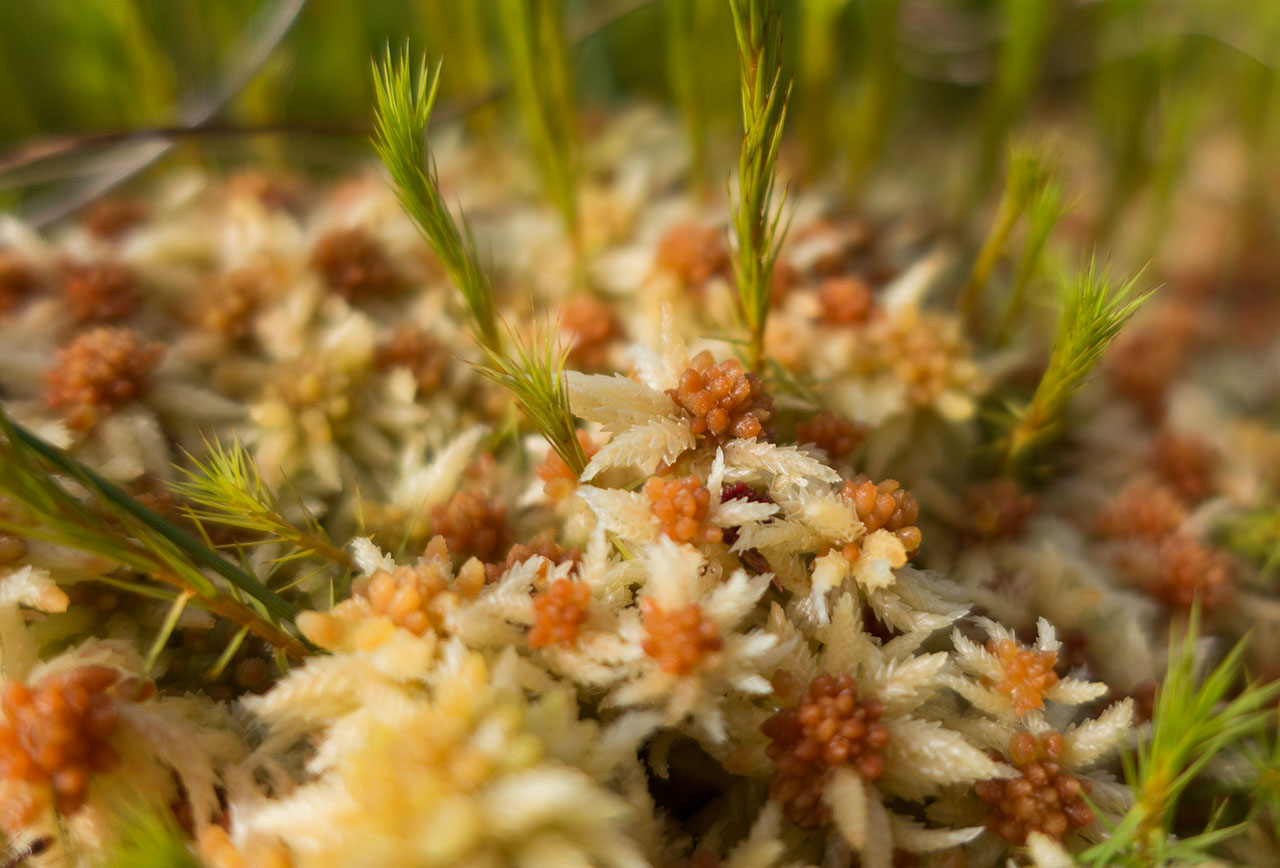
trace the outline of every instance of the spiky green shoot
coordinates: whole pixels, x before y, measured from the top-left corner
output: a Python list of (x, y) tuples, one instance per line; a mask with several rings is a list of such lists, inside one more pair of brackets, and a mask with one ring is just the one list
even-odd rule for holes
[(783, 202), (775, 209), (773, 199), (777, 161), (790, 91), (790, 83), (783, 84), (781, 64), (781, 22), (776, 0), (730, 0), (739, 51), (741, 98), (745, 133), (739, 155), (737, 196), (732, 215), (736, 248), (733, 264), (741, 313), (748, 330), (748, 363), (753, 372), (760, 374), (764, 366), (764, 332), (770, 304), (773, 271), (787, 227), (782, 219)]
[(1083, 387), (1113, 340), (1151, 293), (1135, 294), (1140, 273), (1113, 290), (1109, 267), (1098, 268), (1092, 258), (1073, 286), (1069, 285), (1064, 294), (1052, 352), (1047, 366), (1028, 405), (1013, 414), (1009, 430), (1000, 447), (1005, 471), (1013, 471), (1020, 467), (1034, 450), (1054, 438), (1061, 430), (1065, 411), (1072, 396)]
[(480, 372), (489, 379), (507, 389), (525, 414), (559, 457), (578, 475), (586, 467), (586, 459), (577, 435), (566, 386), (564, 371), (567, 350), (558, 348), (550, 334), (533, 335), (527, 345), (513, 337), (516, 356), (489, 353), (488, 364), (480, 368)]
[(492, 284), (487, 273), (480, 265), (471, 231), (462, 231), (443, 204), (426, 137), (427, 126), (439, 79), (439, 68), (428, 77), (425, 59), (414, 76), (405, 55), (394, 65), (388, 55), (384, 69), (376, 71), (378, 98), (378, 132), (374, 143), (393, 176), (400, 201), (434, 249), (446, 263), (471, 312), (474, 337), (484, 350), (487, 360), (480, 370), (485, 376), (508, 389), (533, 424), (569, 467), (580, 473), (586, 462), (578, 441), (563, 379), (565, 353), (556, 351), (550, 338), (535, 338), (528, 348), (512, 337), (516, 356), (510, 354), (501, 335)]
[(255, 531), (265, 536), (265, 541), (287, 543), (292, 549), (276, 560), (290, 560), (298, 557), (317, 556), (332, 562), (345, 569), (354, 569), (356, 565), (352, 555), (334, 544), (316, 519), (299, 503), (303, 518), (301, 526), (285, 517), (285, 511), (276, 495), (262, 480), (254, 459), (237, 439), (226, 445), (216, 440), (206, 442), (207, 454), (203, 460), (190, 456), (192, 469), (180, 468), (187, 480), (172, 485), (173, 491), (191, 505), (191, 514), (195, 519)]
[(559, 0), (500, 0), (500, 19), (507, 50), (514, 96), (542, 177), (545, 193), (559, 211), (575, 246), (580, 245), (577, 202), (576, 119), (569, 52)]
[[(241, 624), (270, 643), (299, 658), (308, 652), (305, 646), (279, 626), (279, 621), (293, 621), (297, 610), (253, 576), (139, 502), (93, 471), (11, 421), (0, 409), (0, 496), (11, 502), (0, 516), (0, 530), (43, 540), (83, 552), (160, 581), (213, 612)], [(88, 499), (73, 494), (58, 477), (63, 477), (88, 493)], [(217, 574), (233, 587), (227, 594), (205, 572)], [(114, 584), (146, 592), (148, 585), (122, 580)]]
[(1010, 235), (1018, 222), (1037, 199), (1043, 198), (1045, 189), (1052, 181), (1046, 158), (1038, 150), (1024, 146), (1013, 146), (1009, 150), (1005, 185), (994, 220), (978, 253), (969, 276), (960, 292), (958, 305), (961, 316), (971, 331), (977, 331), (982, 307), (982, 297), (991, 275), (1002, 256)]
[(1005, 303), (993, 340), (996, 346), (1005, 345), (1012, 334), (1025, 309), (1030, 285), (1040, 270), (1046, 245), (1053, 230), (1070, 209), (1070, 205), (1065, 201), (1061, 182), (1051, 178), (1038, 186), (1028, 210), (1024, 243), (1015, 274), (1014, 283)]
[(399, 201), (445, 267), (460, 292), (468, 311), (469, 323), (478, 342), (489, 351), (501, 352), (501, 339), (495, 293), (487, 272), (481, 266), (475, 240), (465, 217), (456, 222), (442, 198), (427, 131), (440, 80), (440, 67), (430, 72), (424, 57), (415, 72), (406, 51), (394, 62), (388, 48), (382, 65), (374, 67), (376, 106), (374, 146), (392, 176)]
[(1084, 865), (1162, 866), (1176, 864), (1203, 864), (1211, 846), (1241, 830), (1212, 828), (1190, 837), (1179, 837), (1172, 832), (1179, 799), (1211, 760), (1224, 750), (1241, 744), (1274, 721), (1275, 711), (1268, 706), (1280, 692), (1280, 681), (1267, 684), (1242, 683), (1242, 662), (1249, 638), (1242, 639), (1220, 663), (1201, 678), (1198, 605), (1192, 612), (1181, 640), (1170, 643), (1167, 673), (1157, 695), (1150, 733), (1134, 752), (1123, 757), (1125, 780), (1135, 793), (1135, 801), (1106, 839), (1079, 855)]

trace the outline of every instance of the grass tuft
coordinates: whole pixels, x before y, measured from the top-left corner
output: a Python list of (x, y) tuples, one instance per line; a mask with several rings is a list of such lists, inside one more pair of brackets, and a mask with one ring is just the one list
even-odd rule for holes
[[(296, 609), (253, 576), (150, 509), (89, 468), (17, 425), (0, 409), (0, 495), (12, 501), (15, 509), (0, 515), (0, 530), (43, 540), (90, 554), (167, 584), (212, 611), (246, 627), (270, 643), (300, 658), (308, 653), (303, 644), (279, 626), (278, 622), (294, 620)], [(218, 575), (231, 585), (232, 593), (224, 592), (204, 571)], [(59, 476), (87, 492), (87, 499), (73, 494)]]
[(474, 241), (463, 215), (461, 231), (441, 200), (436, 172), (430, 164), (430, 150), (426, 135), (432, 105), (439, 82), (439, 68), (428, 77), (425, 59), (414, 76), (406, 55), (394, 64), (388, 55), (383, 68), (374, 72), (378, 82), (378, 131), (375, 142), (378, 152), (391, 171), (402, 206), (410, 213), (424, 236), (448, 266), (472, 313), (473, 335), (488, 357), (480, 372), (508, 390), (536, 428), (569, 466), (580, 473), (586, 462), (578, 441), (563, 379), (565, 353), (557, 351), (550, 337), (535, 337), (527, 348), (512, 336), (516, 355), (510, 355), (500, 332), (492, 284), (486, 271), (480, 266)]
[(1269, 706), (1280, 693), (1280, 681), (1267, 684), (1245, 683), (1242, 688), (1242, 661), (1249, 639), (1242, 639), (1212, 670), (1200, 677), (1199, 610), (1194, 606), (1183, 638), (1170, 644), (1167, 674), (1157, 694), (1151, 731), (1133, 754), (1123, 757), (1125, 780), (1135, 794), (1135, 802), (1105, 840), (1080, 854), (1081, 864), (1088, 866), (1155, 866), (1203, 864), (1210, 859), (1210, 847), (1243, 830), (1241, 826), (1218, 828), (1212, 821), (1202, 833), (1178, 837), (1173, 830), (1180, 799), (1210, 761), (1225, 750), (1242, 744), (1274, 724), (1275, 710)]
[(303, 527), (283, 517), (285, 512), (275, 494), (265, 484), (252, 457), (237, 439), (227, 446), (216, 440), (206, 443), (208, 455), (202, 460), (189, 456), (194, 469), (178, 468), (188, 479), (171, 486), (175, 493), (192, 505), (191, 515), (198, 521), (208, 521), (265, 534), (272, 541), (283, 541), (294, 549), (279, 560), (287, 560), (299, 556), (314, 555), (332, 562), (345, 569), (357, 568), (353, 556), (333, 543), (319, 523), (308, 513)]
[(563, 372), (568, 351), (557, 347), (549, 329), (545, 334), (534, 335), (527, 345), (512, 336), (511, 344), (515, 347), (515, 356), (490, 353), (488, 363), (479, 369), (484, 376), (507, 389), (525, 414), (559, 457), (577, 474), (581, 474), (587, 462), (577, 435)]
[(1084, 385), (1115, 337), (1153, 291), (1137, 294), (1136, 288), (1141, 272), (1114, 290), (1108, 266), (1100, 268), (1092, 258), (1073, 286), (1069, 286), (1065, 293), (1049, 362), (1028, 405), (1012, 414), (1008, 432), (1000, 444), (1000, 454), (1005, 472), (1012, 471), (1023, 465), (1031, 453), (1058, 435), (1068, 402)]
[(391, 174), (400, 203), (441, 261), (464, 298), (473, 332), (478, 342), (490, 352), (502, 351), (495, 294), (487, 272), (481, 266), (473, 235), (464, 217), (460, 226), (447, 208), (440, 193), (437, 173), (427, 133), (440, 81), (439, 67), (429, 72), (425, 57), (415, 71), (408, 58), (407, 48), (395, 62), (388, 47), (382, 66), (374, 68), (376, 111), (374, 144), (377, 152)]
[[(1019, 220), (1038, 202), (1045, 202), (1051, 199), (1053, 182), (1046, 157), (1038, 150), (1024, 146), (1016, 145), (1009, 148), (1004, 189), (992, 224), (976, 258), (970, 274), (960, 292), (958, 305), (960, 314), (971, 332), (977, 331), (982, 311), (982, 297), (991, 276), (1004, 251), (1009, 238)], [(1047, 216), (1052, 216), (1052, 211), (1042, 207)], [(1045, 237), (1052, 227), (1051, 223), (1045, 230)]]
[(733, 264), (741, 312), (749, 332), (748, 357), (749, 367), (758, 375), (764, 368), (764, 332), (770, 303), (773, 270), (787, 227), (782, 221), (783, 202), (775, 209), (773, 199), (777, 161), (790, 91), (790, 82), (783, 87), (781, 63), (782, 36), (780, 14), (776, 0), (730, 0), (738, 46), (742, 109), (745, 132), (740, 151), (738, 169), (739, 190), (732, 215), (736, 248)]

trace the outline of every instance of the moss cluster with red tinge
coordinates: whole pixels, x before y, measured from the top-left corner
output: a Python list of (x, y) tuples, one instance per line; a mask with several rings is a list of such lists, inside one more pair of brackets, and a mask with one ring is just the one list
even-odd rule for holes
[(650, 508), (666, 535), (677, 542), (695, 542), (712, 543), (722, 541), (723, 529), (705, 522), (710, 500), (710, 492), (695, 475), (677, 479), (670, 479), (654, 476), (647, 479), (643, 490), (650, 503)]
[(919, 547), (922, 540), (921, 530), (915, 525), (919, 515), (919, 508), (914, 496), (900, 486), (896, 480), (890, 479), (875, 483), (863, 474), (844, 483), (842, 494), (852, 505), (868, 533), (883, 529), (892, 533), (901, 540), (908, 554), (915, 552)]
[(853, 678), (846, 674), (835, 676), (825, 673), (815, 678), (797, 704), (777, 712), (762, 725), (762, 732), (772, 740), (765, 752), (777, 767), (769, 785), (770, 797), (782, 804), (787, 818), (802, 828), (818, 828), (831, 820), (831, 809), (821, 798), (830, 772), (835, 767), (850, 767), (868, 781), (878, 780), (886, 770), (883, 751), (891, 739), (888, 728), (878, 721), (884, 710), (878, 699), (860, 698)]
[(745, 371), (738, 359), (729, 359), (717, 364), (709, 351), (703, 351), (694, 357), (689, 368), (684, 371), (676, 388), (667, 391), (671, 398), (692, 417), (692, 431), (699, 438), (721, 441), (734, 438), (753, 438), (765, 434), (764, 426), (774, 417), (775, 412), (772, 398), (765, 391), (759, 378)]
[(646, 637), (641, 644), (642, 650), (657, 661), (661, 671), (675, 675), (687, 675), (695, 671), (709, 655), (719, 652), (724, 647), (717, 625), (703, 616), (700, 608), (696, 604), (673, 610), (665, 610), (654, 597), (641, 597), (640, 606)]
[(117, 767), (121, 758), (109, 742), (117, 724), (116, 703), (127, 696), (115, 689), (122, 683), (118, 670), (102, 666), (83, 666), (47, 677), (32, 687), (17, 681), (8, 681), (0, 693), (0, 706), (5, 716), (0, 722), (0, 778), (35, 786), (25, 790), (24, 796), (9, 798), (0, 813), (0, 825), (7, 833), (16, 833), (38, 813), (47, 797), (61, 814), (75, 814), (85, 802), (91, 776)]
[(54, 366), (46, 375), (45, 403), (50, 409), (61, 410), (68, 427), (82, 431), (92, 428), (103, 415), (121, 407), (140, 396), (147, 387), (152, 373), (165, 351), (164, 345), (158, 342), (144, 343), (130, 329), (102, 327), (84, 333), (58, 352)]
[(433, 532), (443, 537), (450, 551), (456, 556), (466, 557), (473, 556), (482, 561), (493, 561), (510, 545), (511, 534), (507, 520), (507, 507), (501, 498), (488, 496), (476, 491), (458, 491), (444, 504), (432, 509)]
[(1032, 710), (1043, 707), (1044, 694), (1058, 682), (1059, 678), (1054, 669), (1058, 656), (1056, 651), (1038, 650), (1022, 647), (1014, 639), (988, 640), (986, 650), (996, 657), (1002, 669), (1003, 677), (992, 685), (995, 690), (1010, 697), (1016, 715), (1021, 716)]
[(1010, 738), (1009, 758), (1021, 773), (1016, 778), (981, 781), (975, 784), (975, 792), (987, 808), (985, 826), (1010, 844), (1023, 845), (1031, 832), (1039, 832), (1060, 841), (1070, 831), (1094, 821), (1094, 814), (1085, 801), (1089, 784), (1063, 771), (1059, 760), (1066, 749), (1062, 735), (1051, 731), (1042, 735), (1038, 741), (1028, 732), (1017, 733)]
[(527, 640), (530, 648), (539, 648), (557, 643), (566, 648), (571, 648), (576, 644), (580, 630), (587, 618), (587, 611), (592, 596), (590, 587), (586, 583), (561, 578), (554, 581), (546, 591), (533, 597), (534, 615), (535, 619)]

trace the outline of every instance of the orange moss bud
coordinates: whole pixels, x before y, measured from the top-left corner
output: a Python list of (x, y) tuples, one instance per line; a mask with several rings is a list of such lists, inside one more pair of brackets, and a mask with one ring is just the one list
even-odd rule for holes
[(782, 804), (786, 817), (801, 828), (816, 828), (831, 821), (831, 809), (821, 798), (831, 768), (849, 766), (868, 781), (878, 780), (885, 771), (884, 751), (890, 740), (889, 730), (879, 720), (885, 708), (877, 699), (860, 698), (853, 678), (846, 674), (835, 676), (825, 673), (815, 678), (797, 704), (775, 713), (761, 727), (763, 734), (772, 739), (765, 752), (777, 766), (769, 785), (770, 797)]
[(643, 651), (658, 661), (659, 668), (664, 672), (676, 675), (688, 675), (701, 666), (707, 657), (720, 651), (723, 645), (717, 625), (712, 621), (703, 617), (700, 608), (696, 604), (668, 612), (652, 597), (641, 597), (640, 604), (646, 636), (641, 645)]
[(722, 541), (724, 531), (717, 526), (705, 524), (705, 520), (710, 500), (710, 492), (695, 475), (679, 479), (666, 479), (655, 476), (649, 478), (644, 485), (644, 492), (650, 502), (651, 511), (658, 519), (665, 535), (678, 542), (701, 542), (712, 543)]
[(58, 351), (55, 364), (46, 376), (45, 402), (50, 409), (61, 410), (69, 427), (82, 431), (92, 428), (103, 415), (124, 405), (137, 397), (145, 390), (153, 370), (164, 354), (164, 345), (159, 343), (142, 344), (134, 332), (127, 329), (102, 327), (82, 334), (69, 345)]
[(753, 438), (764, 434), (764, 426), (775, 414), (772, 398), (765, 392), (759, 378), (745, 371), (737, 358), (715, 364), (711, 352), (703, 351), (692, 360), (691, 366), (681, 376), (677, 387), (666, 393), (693, 418), (692, 430), (698, 437), (720, 441), (735, 438)]
[(312, 251), (311, 262), (330, 288), (348, 300), (355, 302), (392, 296), (402, 288), (400, 280), (381, 245), (362, 228), (333, 230), (319, 239)]

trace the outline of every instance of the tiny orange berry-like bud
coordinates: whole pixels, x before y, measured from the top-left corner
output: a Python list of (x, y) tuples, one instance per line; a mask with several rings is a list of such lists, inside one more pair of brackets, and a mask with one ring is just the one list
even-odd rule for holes
[(438, 598), (448, 590), (448, 582), (437, 562), (429, 561), (417, 567), (402, 565), (390, 570), (377, 570), (357, 591), (357, 595), (366, 599), (374, 612), (390, 619), (394, 624), (420, 636), (440, 625), (442, 615), (435, 604)]
[(578, 295), (565, 302), (560, 309), (560, 326), (572, 336), (568, 360), (582, 369), (591, 370), (601, 368), (606, 361), (609, 345), (620, 336), (620, 328), (612, 307), (605, 302), (590, 295)]
[(909, 556), (916, 551), (922, 541), (922, 535), (915, 523), (919, 515), (919, 507), (914, 497), (894, 480), (890, 479), (876, 484), (863, 475), (844, 483), (842, 494), (853, 506), (868, 534), (884, 528), (900, 539)]
[(695, 604), (671, 611), (665, 611), (653, 597), (642, 597), (640, 603), (646, 637), (641, 644), (643, 652), (657, 660), (660, 669), (668, 674), (687, 675), (699, 668), (707, 657), (721, 650), (723, 643), (716, 623), (703, 617), (699, 606)]
[(1013, 538), (1021, 535), (1038, 507), (1035, 498), (1023, 492), (1016, 481), (1008, 479), (996, 479), (975, 485), (965, 493), (965, 513), (972, 533), (979, 537), (992, 540)]
[(66, 347), (58, 351), (55, 364), (46, 376), (45, 403), (51, 409), (61, 410), (69, 427), (83, 431), (92, 428), (103, 414), (121, 407), (141, 395), (149, 382), (151, 373), (165, 352), (164, 345), (159, 343), (142, 344), (134, 332), (127, 329), (102, 327), (82, 334)]
[[(579, 485), (578, 476), (554, 450), (549, 450), (543, 464), (536, 469), (536, 475), (543, 481), (545, 494), (552, 500), (562, 500), (572, 495)], [(585, 431), (578, 429), (576, 435), (587, 461), (600, 449)]]
[(82, 323), (119, 321), (131, 315), (137, 308), (139, 302), (136, 277), (130, 269), (116, 262), (104, 261), (85, 265), (69, 265), (65, 267), (62, 289), (67, 311), (76, 322)]
[(710, 352), (704, 351), (694, 358), (690, 367), (683, 372), (676, 389), (668, 390), (668, 395), (691, 416), (693, 433), (700, 438), (721, 441), (736, 438), (751, 438), (766, 434), (764, 427), (775, 415), (773, 400), (764, 390), (759, 378), (745, 371), (737, 358), (714, 364)]
[(449, 550), (457, 557), (473, 556), (482, 561), (491, 561), (510, 544), (506, 505), (499, 498), (488, 498), (476, 491), (458, 491), (444, 504), (432, 509), (432, 519), (435, 533), (443, 537)]
[(822, 792), (832, 767), (849, 766), (867, 781), (879, 780), (885, 770), (884, 750), (890, 742), (889, 729), (878, 721), (884, 711), (883, 705), (873, 698), (859, 698), (854, 680), (847, 674), (836, 676), (824, 673), (813, 680), (799, 702), (774, 714), (760, 728), (771, 741), (765, 752), (777, 767), (768, 787), (771, 797), (781, 803), (787, 818), (802, 828), (815, 828), (831, 821), (831, 808), (822, 800)]
[(1019, 732), (1011, 736), (1007, 755), (1020, 772), (1019, 777), (976, 782), (974, 792), (987, 807), (986, 825), (989, 830), (1011, 844), (1022, 846), (1031, 832), (1039, 832), (1060, 841), (1068, 831), (1086, 825), (1094, 820), (1094, 814), (1083, 799), (1088, 790), (1087, 783), (1063, 771), (1057, 760), (1065, 751), (1065, 741), (1060, 733), (1050, 731), (1042, 734), (1039, 744), (1031, 733)]
[(1193, 504), (1202, 500), (1212, 492), (1218, 456), (1207, 442), (1195, 436), (1182, 436), (1167, 432), (1161, 432), (1152, 440), (1152, 463), (1157, 473), (1187, 502)]
[(849, 455), (862, 444), (867, 434), (866, 428), (855, 424), (849, 420), (829, 412), (820, 412), (809, 420), (798, 423), (796, 427), (796, 442), (802, 444), (812, 444), (823, 450), (831, 460), (837, 461)]
[(1203, 607), (1210, 608), (1219, 605), (1232, 594), (1235, 566), (1231, 557), (1223, 550), (1204, 545), (1188, 535), (1174, 533), (1161, 543), (1158, 552), (1159, 567), (1151, 593), (1167, 605), (1181, 609), (1189, 609), (1198, 596)]
[(1138, 481), (1127, 486), (1097, 517), (1096, 526), (1099, 533), (1108, 537), (1140, 539), (1152, 542), (1158, 542), (1179, 528), (1187, 517), (1186, 510), (1175, 491), (1167, 485), (1154, 484), (1148, 481)]
[[(549, 535), (538, 535), (526, 543), (517, 543), (507, 551), (505, 559), (499, 563), (485, 564), (487, 580), (491, 582), (496, 581), (511, 568), (539, 556), (554, 564), (560, 564), (567, 561), (576, 562), (581, 558), (577, 548), (566, 552)], [(539, 574), (545, 577), (545, 564)]]
[(863, 281), (855, 277), (834, 277), (826, 280), (821, 286), (820, 293), (823, 321), (835, 325), (852, 325), (864, 323), (869, 319), (873, 311), (873, 299), (869, 286)]
[(333, 230), (319, 239), (312, 251), (311, 262), (331, 289), (349, 301), (361, 301), (392, 296), (402, 288), (400, 280), (381, 245), (362, 228)]
[(650, 502), (651, 510), (660, 523), (665, 534), (676, 542), (707, 543), (720, 542), (723, 538), (723, 530), (717, 526), (704, 524), (710, 501), (710, 492), (695, 475), (679, 479), (666, 479), (655, 476), (645, 481), (644, 492)]
[(668, 230), (659, 243), (655, 260), (656, 267), (673, 275), (686, 287), (695, 289), (700, 287), (713, 276), (727, 274), (730, 267), (729, 253), (722, 232), (714, 227), (706, 227), (691, 223), (680, 223)]
[[(92, 774), (113, 770), (121, 759), (109, 742), (117, 721), (116, 703), (137, 695), (136, 682), (121, 682), (119, 672), (106, 666), (87, 665), (53, 674), (31, 687), (12, 681), (6, 683), (0, 697), (4, 718), (0, 722), (0, 777), (34, 790), (24, 802), (29, 810), (50, 802), (63, 814), (73, 814), (83, 806)], [(4, 811), (3, 818), (18, 820), (28, 811)]]
[(389, 339), (378, 345), (375, 351), (374, 362), (376, 367), (384, 370), (399, 367), (407, 368), (414, 376), (417, 383), (417, 392), (420, 397), (430, 395), (440, 387), (450, 367), (452, 356), (448, 349), (432, 336), (411, 326), (400, 326)]
[(536, 595), (533, 599), (535, 622), (528, 636), (529, 648), (537, 648), (557, 643), (568, 649), (576, 644), (581, 627), (586, 622), (591, 596), (591, 588), (585, 583), (563, 578), (553, 581), (546, 592)]
[(1022, 647), (1012, 639), (1003, 639), (998, 642), (989, 639), (986, 650), (996, 656), (1002, 669), (1003, 677), (993, 685), (996, 691), (1009, 696), (1013, 703), (1015, 715), (1021, 716), (1029, 711), (1043, 706), (1043, 695), (1057, 683), (1058, 677), (1053, 668), (1057, 660), (1057, 653), (1053, 651), (1039, 651)]

